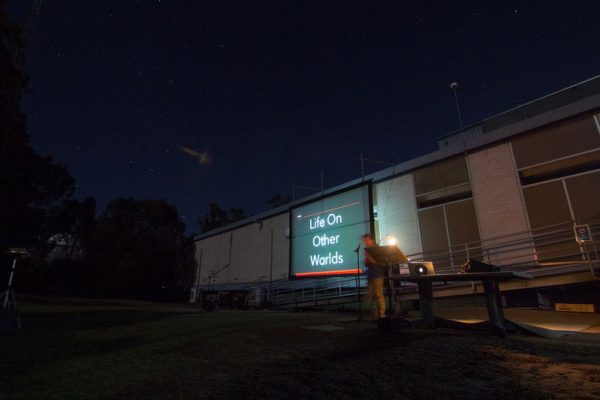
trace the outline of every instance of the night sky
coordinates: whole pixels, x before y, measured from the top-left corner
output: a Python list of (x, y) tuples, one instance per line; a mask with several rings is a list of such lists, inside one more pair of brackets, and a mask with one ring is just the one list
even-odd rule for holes
[[(392, 1), (388, 2), (324, 1), (301, 2), (283, 1), (83, 1), (43, 1), (28, 52), (27, 69), (31, 79), (24, 105), (34, 149), (65, 164), (77, 182), (76, 197), (95, 196), (100, 210), (116, 197), (161, 198), (177, 206), (190, 232), (200, 232), (196, 222), (214, 200), (224, 208), (241, 207), (250, 215), (267, 209), (267, 200), (277, 193), (291, 194), (293, 185), (319, 187), (321, 170), (326, 188), (360, 177), (359, 152), (368, 158), (397, 163), (436, 150), (436, 138), (459, 128), (451, 82), (456, 81), (464, 126), (594, 76), (600, 73), (600, 1)], [(210, 152), (213, 163), (204, 166), (178, 147)], [(366, 163), (368, 173), (386, 166)], [(311, 191), (297, 191), (302, 197)]]

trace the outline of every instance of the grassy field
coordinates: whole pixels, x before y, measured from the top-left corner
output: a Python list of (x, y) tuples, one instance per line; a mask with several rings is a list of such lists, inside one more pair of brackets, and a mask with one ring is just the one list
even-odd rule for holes
[(181, 399), (242, 398), (253, 399), (316, 398), (501, 399), (600, 398), (600, 347), (586, 344), (559, 344), (551, 340), (526, 338), (515, 335), (503, 340), (490, 335), (441, 330), (381, 331), (366, 321), (356, 322), (350, 314), (264, 311), (225, 311), (205, 312), (189, 305), (161, 305), (148, 303), (72, 301), (48, 302), (21, 302), (20, 307), (24, 328), (17, 336), (0, 338), (0, 397), (8, 399)]

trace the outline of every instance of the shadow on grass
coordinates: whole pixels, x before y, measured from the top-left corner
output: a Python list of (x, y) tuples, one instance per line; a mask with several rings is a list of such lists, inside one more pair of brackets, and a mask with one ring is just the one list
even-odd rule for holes
[[(247, 369), (226, 384), (222, 384), (222, 392), (216, 397), (233, 398), (273, 398), (290, 397), (319, 399), (340, 398), (353, 398), (368, 399), (372, 398), (419, 399), (444, 398), (448, 399), (515, 398), (540, 399), (549, 397), (545, 393), (506, 377), (507, 370), (488, 358), (487, 354), (478, 351), (478, 344), (494, 342), (496, 338), (484, 337), (481, 342), (475, 337), (437, 332), (429, 333), (425, 336), (408, 332), (384, 332), (376, 331), (337, 343), (339, 347), (300, 357), (292, 363), (283, 361)], [(276, 371), (277, 379), (273, 379), (269, 371)], [(494, 386), (494, 392), (490, 393), (490, 386)]]
[(21, 313), (23, 328), (21, 335), (27, 335), (30, 331), (38, 335), (43, 332), (50, 333), (54, 331), (85, 330), (93, 330), (105, 328), (112, 328), (148, 322), (158, 321), (170, 318), (174, 315), (179, 315), (184, 314), (179, 312), (175, 313), (166, 311), (151, 311), (109, 309), (107, 310), (98, 310), (66, 311), (31, 313)]
[[(486, 398), (547, 398), (548, 390), (538, 390), (532, 380), (522, 380), (506, 366), (505, 359), (518, 361), (527, 350), (539, 354), (549, 351), (549, 347), (500, 339), (488, 334), (442, 330), (416, 330), (382, 331), (365, 322), (341, 324), (335, 321), (336, 316), (321, 314), (298, 314), (267, 312), (231, 312), (199, 313), (195, 310), (174, 312), (167, 309), (111, 309), (86, 311), (82, 310), (25, 314), (30, 323), (22, 335), (0, 343), (0, 350), (5, 357), (0, 372), (0, 393), (13, 393), (25, 398), (33, 392), (27, 387), (42, 390), (68, 388), (73, 397), (82, 386), (91, 397), (120, 399), (131, 398), (203, 398), (312, 398), (408, 398), (412, 399), (441, 398), (481, 399)], [(67, 363), (71, 370), (67, 377), (57, 382), (54, 374), (28, 373), (31, 369), (61, 371)], [(346, 329), (323, 331), (307, 328), (328, 325), (342, 326)], [(523, 359), (523, 368), (533, 365), (529, 357)], [(101, 392), (99, 382), (106, 383)], [(68, 362), (52, 364), (62, 359)]]
[(5, 390), (16, 385), (11, 382), (18, 382), (20, 375), (29, 375), (33, 372), (43, 370), (47, 365), (70, 359), (88, 359), (100, 355), (110, 356), (110, 353), (119, 352), (149, 344), (156, 340), (146, 332), (137, 330), (134, 325), (161, 321), (187, 314), (182, 312), (107, 309), (109, 310), (91, 310), (26, 313), (22, 313), (23, 328), (16, 336), (2, 338), (0, 342), (0, 353), (2, 357), (0, 364), (0, 388)]

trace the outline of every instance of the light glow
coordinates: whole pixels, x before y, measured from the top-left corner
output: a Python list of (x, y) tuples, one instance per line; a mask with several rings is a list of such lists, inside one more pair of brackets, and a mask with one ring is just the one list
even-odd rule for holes
[(397, 240), (394, 236), (388, 235), (385, 238), (385, 240), (386, 244), (392, 246), (397, 244)]

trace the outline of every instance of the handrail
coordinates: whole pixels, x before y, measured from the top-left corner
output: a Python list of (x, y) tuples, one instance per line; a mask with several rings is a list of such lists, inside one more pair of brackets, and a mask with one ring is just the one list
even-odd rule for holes
[[(459, 244), (431, 251), (407, 255), (412, 261), (433, 261), (437, 273), (456, 273), (468, 258), (476, 258), (499, 266), (505, 271), (523, 271), (550, 275), (569, 272), (578, 267), (600, 268), (600, 216), (588, 220), (576, 222), (589, 224), (592, 232), (593, 241), (585, 245), (578, 244), (575, 240), (573, 227), (576, 221), (572, 221), (541, 227), (536, 229)], [(271, 289), (269, 297), (272, 307), (279, 307), (324, 304), (334, 300), (339, 301), (355, 302), (357, 297), (362, 294), (366, 285), (366, 277), (345, 276), (339, 277), (304, 279), (292, 281), (285, 279), (273, 281), (267, 286), (267, 282), (256, 283), (253, 287), (259, 287), (266, 290)]]
[[(599, 249), (600, 241), (594, 240), (584, 247), (575, 242), (573, 227), (574, 221), (572, 221), (543, 227), (528, 231), (523, 231), (508, 235), (503, 235), (492, 238), (455, 245), (432, 251), (407, 255), (413, 261), (433, 261), (437, 272), (456, 273), (468, 258), (478, 258), (497, 265), (506, 270), (517, 271), (545, 271), (559, 274), (573, 267), (590, 264), (594, 266), (600, 262)], [(356, 277), (342, 277), (333, 282), (326, 279), (299, 281), (274, 289), (272, 298), (274, 306), (283, 306), (287, 304), (310, 303), (345, 296), (357, 296), (364, 288), (366, 281), (363, 276), (357, 286)], [(590, 225), (593, 237), (600, 237), (600, 217), (584, 222)]]

